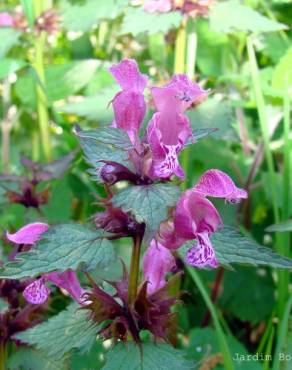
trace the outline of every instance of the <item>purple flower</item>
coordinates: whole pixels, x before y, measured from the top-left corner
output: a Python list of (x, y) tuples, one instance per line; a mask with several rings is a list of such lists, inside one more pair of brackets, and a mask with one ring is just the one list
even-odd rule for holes
[(1, 12), (0, 15), (0, 27), (13, 27), (15, 26), (15, 22), (13, 17), (7, 12)]
[(135, 143), (139, 129), (144, 118), (146, 110), (146, 105), (143, 94), (145, 88), (147, 83), (147, 76), (141, 74), (135, 60), (125, 59), (124, 60), (110, 68), (111, 73), (122, 88), (122, 91), (115, 96), (113, 100), (113, 104), (115, 120), (112, 126), (120, 128), (127, 132), (133, 144)]
[(35, 304), (43, 304), (48, 298), (50, 294), (50, 290), (47, 286), (46, 283), (48, 280), (60, 288), (66, 290), (74, 300), (78, 303), (82, 305), (84, 304), (82, 297), (86, 291), (80, 286), (77, 276), (75, 272), (71, 270), (66, 271), (61, 273), (59, 272), (55, 272), (44, 274), (39, 278), (35, 280), (26, 287), (23, 293), (24, 298), (30, 303)]
[(40, 238), (41, 235), (48, 230), (49, 226), (44, 223), (40, 223), (36, 222), (38, 223), (32, 223), (25, 226), (20, 229), (16, 232), (12, 234), (11, 234), (7, 232), (6, 235), (7, 239), (12, 242), (16, 244), (20, 244), (31, 245), (35, 244)]
[(166, 273), (170, 272), (176, 266), (175, 259), (170, 251), (154, 239), (153, 239), (150, 244), (144, 256), (143, 263), (143, 268), (144, 276), (148, 283), (147, 290), (148, 294), (151, 294), (163, 287), (166, 283), (165, 278)]
[(172, 7), (171, 2), (170, 0), (145, 0), (144, 6), (144, 10), (149, 13), (159, 12), (162, 13), (168, 12), (170, 11)]
[(229, 202), (234, 203), (238, 202), (242, 199), (246, 199), (248, 196), (247, 192), (244, 190), (236, 187), (236, 186), (232, 180), (228, 175), (221, 171), (216, 169), (212, 169), (207, 171), (203, 174), (194, 188), (195, 191), (205, 196), (224, 198)]
[(165, 247), (170, 249), (174, 249), (178, 248), (187, 241), (195, 239), (197, 241), (195, 245), (188, 250), (186, 258), (188, 263), (193, 266), (203, 268), (209, 266), (213, 268), (218, 267), (218, 262), (209, 237), (213, 234), (222, 223), (219, 213), (210, 201), (205, 196), (221, 197), (233, 202), (247, 197), (246, 191), (237, 187), (228, 175), (218, 170), (209, 170), (200, 178), (198, 183), (191, 189), (184, 192), (178, 202), (174, 213), (173, 220), (162, 223), (157, 237), (160, 243)]
[(175, 75), (168, 84), (163, 87), (153, 87), (151, 90), (155, 106), (158, 112), (154, 114), (147, 128), (147, 140), (150, 146), (152, 155), (152, 165), (150, 171), (150, 177), (155, 178), (168, 178), (175, 174), (180, 178), (184, 178), (184, 173), (178, 161), (178, 154), (183, 148), (188, 139), (192, 137), (192, 132), (190, 126), (189, 119), (182, 113), (187, 109), (198, 99), (206, 94), (198, 85), (193, 83), (184, 75)]

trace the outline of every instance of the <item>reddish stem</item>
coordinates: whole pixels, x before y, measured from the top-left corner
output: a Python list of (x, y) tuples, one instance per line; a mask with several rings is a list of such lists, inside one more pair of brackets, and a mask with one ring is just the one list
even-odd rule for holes
[[(216, 277), (214, 285), (212, 291), (211, 295), (211, 299), (212, 303), (216, 303), (217, 300), (220, 292), (220, 288), (225, 270), (221, 267), (218, 271)], [(201, 326), (204, 327), (208, 326), (209, 321), (211, 317), (210, 311), (208, 310), (202, 322)]]

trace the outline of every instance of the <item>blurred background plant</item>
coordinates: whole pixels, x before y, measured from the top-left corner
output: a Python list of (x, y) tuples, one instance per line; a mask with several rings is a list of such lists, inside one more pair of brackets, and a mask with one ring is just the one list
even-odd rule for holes
[[(227, 207), (220, 201), (215, 202), (225, 224), (240, 226), (242, 232), (251, 236), (258, 242), (291, 257), (291, 210), (292, 136), (290, 118), (292, 81), (291, 23), (292, 10), (290, 0), (255, 0), (237, 1), (169, 0), (166, 8), (149, 8), (146, 1), (112, 0), (6, 0), (0, 4), (0, 109), (1, 131), (0, 230), (15, 230), (27, 222), (41, 218), (50, 224), (68, 220), (85, 221), (97, 210), (96, 195), (102, 195), (102, 187), (90, 181), (86, 173), (87, 167), (78, 152), (70, 153), (78, 147), (77, 140), (72, 134), (72, 127), (77, 122), (83, 129), (107, 126), (113, 119), (111, 110), (106, 108), (118, 89), (107, 69), (111, 64), (125, 58), (136, 58), (142, 71), (151, 76), (150, 84), (164, 84), (173, 73), (186, 73), (190, 79), (199, 80), (205, 89), (210, 89), (209, 98), (187, 112), (194, 128), (217, 127), (217, 131), (182, 154), (182, 163), (188, 174), (184, 187), (193, 185), (203, 171), (212, 168), (224, 170), (249, 192), (249, 199), (239, 206)], [(290, 369), (292, 361), (278, 362), (278, 353), (292, 353), (291, 308), (291, 278), (288, 271), (274, 271), (270, 268), (241, 267), (232, 272), (221, 268), (217, 271), (186, 271), (181, 283), (183, 289), (189, 293), (183, 297), (184, 304), (176, 307), (180, 314), (178, 346), (187, 350), (188, 357), (198, 361), (200, 369), (270, 369)], [(41, 207), (28, 207), (22, 202), (13, 201), (7, 194), (19, 194), (19, 175), (23, 184), (22, 155), (42, 164), (34, 168), (43, 173), (50, 172), (50, 161), (59, 159), (63, 166), (58, 175), (45, 178), (51, 185), (34, 184), (46, 198)], [(107, 348), (98, 342), (84, 355), (81, 344), (66, 360), (71, 369), (101, 368)], [(35, 350), (19, 347), (17, 351), (11, 346), (8, 368), (18, 369), (30, 357), (37, 364), (41, 356)], [(259, 361), (246, 364), (230, 360), (234, 353), (253, 353), (274, 354), (274, 361)], [(112, 278), (122, 273), (117, 262), (107, 273), (95, 272), (99, 278)], [(59, 298), (47, 316), (60, 311), (66, 304)], [(48, 368), (59, 368), (54, 361), (42, 359)], [(118, 253), (128, 260), (128, 250), (120, 246)], [(76, 157), (70, 171), (64, 171)], [(1, 242), (4, 251), (4, 236)]]

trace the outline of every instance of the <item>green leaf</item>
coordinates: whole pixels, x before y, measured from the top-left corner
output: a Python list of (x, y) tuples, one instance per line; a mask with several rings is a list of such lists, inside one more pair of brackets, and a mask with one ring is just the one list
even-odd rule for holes
[(227, 265), (234, 263), (256, 266), (264, 265), (276, 268), (292, 269), (292, 261), (291, 259), (280, 255), (268, 248), (260, 245), (251, 239), (242, 235), (235, 229), (226, 225), (223, 229), (213, 234), (211, 240), (220, 264)]
[[(56, 64), (50, 65), (46, 68), (45, 73), (46, 80), (45, 89), (49, 102), (52, 103), (56, 101), (64, 99), (76, 93), (88, 84), (88, 83), (94, 75), (96, 70), (100, 63), (98, 60), (91, 59), (82, 61), (65, 63), (63, 64)], [(38, 83), (37, 76), (31, 72), (30, 73), (20, 77), (17, 81), (15, 85), (16, 94), (24, 104), (34, 108), (36, 104), (35, 84)]]
[(148, 227), (152, 230), (157, 230), (161, 222), (167, 219), (167, 214), (169, 207), (173, 207), (176, 203), (180, 194), (179, 188), (175, 186), (167, 184), (151, 184), (153, 185), (134, 186), (130, 186), (118, 192), (112, 199), (112, 204), (126, 212), (130, 212), (139, 223), (145, 222)]
[(235, 140), (236, 138), (235, 132), (231, 125), (234, 120), (234, 113), (230, 103), (226, 100), (220, 101), (214, 97), (212, 97), (201, 104), (194, 110), (187, 111), (187, 114), (190, 119), (192, 128), (196, 130), (198, 127), (214, 131), (214, 129), (210, 129), (210, 127), (216, 127), (217, 131), (213, 133), (211, 131), (207, 134), (212, 133), (212, 137), (216, 139)]
[(100, 181), (99, 174), (99, 169), (104, 163), (99, 161), (113, 161), (122, 164), (131, 169), (127, 150), (124, 148), (130, 148), (132, 145), (126, 133), (119, 129), (115, 128), (99, 128), (101, 129), (86, 131), (80, 131), (76, 130), (76, 134), (79, 140), (85, 155), (85, 159), (93, 168), (91, 172), (93, 180)]
[[(220, 298), (219, 304), (225, 313), (231, 314), (235, 317), (243, 321), (249, 321), (251, 324), (255, 324), (269, 317), (273, 310), (275, 305), (274, 290), (274, 283), (271, 274), (264, 270), (260, 273), (256, 268), (239, 267), (234, 271), (225, 271), (223, 284), (224, 288), (223, 292)], [(243, 304), (243, 302), (248, 302), (248, 305)]]
[(215, 128), (198, 128), (200, 129), (195, 129), (192, 131), (193, 135), (193, 138), (188, 141), (185, 145), (191, 145), (217, 131), (217, 129)]
[(285, 55), (280, 59), (280, 61), (275, 68), (273, 73), (272, 80), (272, 87), (276, 89), (281, 89), (282, 91), (286, 91), (286, 87), (285, 86), (288, 88), (292, 86), (292, 74), (291, 70), (292, 60), (292, 47), (287, 50), (287, 51)]
[(98, 25), (99, 21), (103, 19), (113, 19), (117, 17), (122, 11), (125, 6), (128, 2), (128, 0), (88, 0), (81, 4), (72, 5), (67, 1), (62, 2), (61, 10), (63, 22), (63, 26), (70, 31), (81, 31), (85, 32), (90, 30), (94, 25)]
[(57, 315), (49, 319), (49, 320), (23, 332), (16, 334), (14, 337), (24, 343), (34, 346), (39, 350), (44, 352), (49, 356), (58, 359), (62, 358), (67, 352), (73, 349), (79, 349), (83, 351), (89, 350), (94, 343), (98, 329), (98, 327), (96, 323), (90, 319), (89, 312), (85, 310), (81, 310), (77, 304), (73, 303), (68, 308)]
[(0, 58), (6, 55), (13, 46), (17, 43), (21, 33), (13, 28), (0, 28), (0, 41), (1, 39), (0, 46)]
[(272, 32), (287, 29), (287, 26), (266, 17), (249, 7), (241, 4), (237, 1), (230, 0), (232, 1), (219, 2), (212, 7), (209, 16), (211, 29), (217, 32), (221, 32), (228, 33), (238, 31), (261, 33), (266, 32)]
[(292, 230), (292, 219), (285, 221), (277, 224), (271, 225), (268, 227), (266, 229), (267, 232), (291, 232)]
[(131, 33), (134, 37), (142, 33), (153, 34), (160, 32), (167, 33), (170, 29), (174, 28), (178, 28), (180, 24), (182, 19), (182, 15), (178, 12), (160, 13), (146, 13), (142, 7), (133, 8), (135, 7), (130, 7), (125, 13), (123, 21), (121, 30), (120, 34), (124, 34)]
[(7, 370), (57, 370), (55, 369), (62, 370), (66, 370), (68, 369), (66, 361), (49, 358), (43, 353), (31, 348), (22, 348), (20, 347), (17, 351), (12, 354), (7, 362)]
[(34, 20), (35, 16), (34, 15), (33, 0), (21, 0), (22, 6), (27, 19), (30, 27), (31, 28), (33, 29), (34, 24)]
[(2, 79), (19, 70), (26, 66), (26, 62), (22, 60), (12, 59), (6, 58), (4, 58), (0, 60), (0, 79)]
[[(187, 354), (187, 358), (193, 359), (197, 361), (203, 361), (209, 359), (211, 360), (212, 357), (220, 354), (220, 349), (214, 329), (208, 327), (206, 328), (196, 328), (191, 330), (189, 340)], [(230, 335), (227, 335), (226, 338), (231, 352), (234, 358), (241, 355), (245, 356), (249, 355), (249, 354), (245, 347), (234, 337)], [(233, 361), (234, 370), (246, 370), (246, 361)], [(262, 366), (256, 361), (248, 361), (248, 370), (261, 370)], [(220, 365), (213, 368), (217, 370), (223, 369), (222, 364), (218, 365)]]
[(0, 274), (1, 278), (17, 278), (32, 277), (44, 273), (56, 270), (63, 271), (70, 269), (76, 270), (79, 267), (88, 270), (94, 269), (97, 265), (100, 268), (106, 268), (114, 259), (114, 251), (111, 242), (104, 238), (104, 234), (100, 231), (93, 231), (82, 225), (70, 223), (72, 224), (63, 224), (50, 227), (49, 231), (43, 235), (43, 239), (38, 243), (36, 248), (28, 252), (17, 255), (17, 260), (6, 264)]
[(74, 114), (78, 116), (84, 117), (90, 120), (95, 121), (102, 123), (107, 124), (113, 120), (113, 113), (112, 109), (109, 109), (109, 103), (113, 98), (118, 91), (118, 88), (116, 87), (103, 89), (101, 92), (93, 96), (84, 97), (82, 101), (74, 103), (69, 103), (57, 108), (58, 110), (65, 113)]
[(70, 370), (100, 370), (105, 361), (104, 360), (104, 355), (103, 355), (105, 351), (104, 349), (101, 341), (96, 341), (89, 351), (85, 353), (83, 352), (85, 351), (77, 351), (72, 354), (70, 364)]
[(102, 369), (105, 370), (167, 370), (171, 369), (180, 370), (194, 369), (194, 363), (185, 359), (184, 356), (184, 352), (176, 349), (166, 344), (142, 343), (142, 352), (136, 344), (132, 343), (123, 344), (119, 343), (107, 354), (107, 361), (105, 365)]
[[(216, 232), (211, 236), (211, 241), (216, 253), (216, 256), (220, 264), (229, 268), (231, 264), (238, 264), (256, 266), (268, 266), (276, 268), (292, 269), (292, 259), (280, 255), (269, 248), (260, 245), (251, 239), (242, 235), (234, 228), (226, 225), (223, 229)], [(184, 245), (180, 250), (180, 252), (183, 256), (187, 250), (194, 244), (194, 240), (184, 244)]]
[(133, 146), (129, 138), (128, 134), (124, 131), (118, 128), (106, 128), (99, 128), (95, 130), (78, 131), (78, 137), (85, 139), (93, 139), (99, 142), (104, 144), (113, 146), (114, 148), (125, 149), (131, 149)]

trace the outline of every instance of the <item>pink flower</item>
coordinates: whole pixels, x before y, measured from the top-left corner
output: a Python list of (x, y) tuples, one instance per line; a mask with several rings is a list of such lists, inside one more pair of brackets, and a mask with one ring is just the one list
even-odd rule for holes
[(15, 26), (15, 22), (13, 17), (7, 12), (4, 12), (0, 13), (0, 27), (13, 27)]
[(144, 10), (149, 13), (159, 12), (162, 13), (168, 12), (170, 11), (172, 7), (171, 2), (170, 0), (145, 0), (144, 6)]
[(193, 83), (184, 75), (175, 75), (168, 84), (163, 87), (153, 87), (151, 90), (155, 106), (158, 112), (154, 114), (147, 128), (147, 140), (150, 146), (152, 154), (152, 167), (150, 171), (150, 177), (155, 178), (169, 178), (174, 174), (181, 178), (184, 178), (184, 173), (178, 161), (178, 154), (183, 148), (188, 139), (192, 137), (192, 132), (190, 126), (189, 119), (182, 113), (190, 107), (193, 102), (202, 97), (205, 93), (197, 84)]
[(224, 198), (228, 201), (232, 203), (236, 203), (241, 199), (245, 199), (249, 196), (245, 190), (237, 188), (236, 186), (230, 177), (222, 171), (214, 169), (211, 169), (203, 174), (194, 188), (195, 191), (205, 196)]
[(176, 266), (175, 259), (170, 251), (154, 239), (153, 239), (150, 244), (144, 256), (143, 263), (143, 268), (144, 276), (148, 283), (147, 290), (148, 294), (151, 294), (163, 287), (165, 283), (165, 275), (172, 270)]
[(186, 260), (190, 265), (203, 268), (209, 266), (213, 268), (218, 267), (218, 262), (210, 240), (210, 235), (215, 232), (222, 223), (219, 213), (210, 201), (205, 196), (210, 196), (221, 197), (233, 202), (247, 197), (245, 190), (237, 188), (229, 176), (218, 170), (209, 170), (202, 176), (197, 184), (191, 189), (184, 192), (178, 202), (174, 213), (173, 220), (168, 221), (161, 224), (158, 236), (159, 242), (165, 247), (171, 249), (176, 249), (183, 245), (186, 241), (195, 239), (198, 242), (188, 250)]
[(6, 235), (7, 239), (12, 242), (16, 244), (21, 244), (32, 245), (36, 243), (40, 238), (43, 233), (47, 231), (49, 227), (46, 223), (40, 223), (36, 222), (38, 223), (32, 223), (25, 226), (20, 229), (16, 232), (12, 234), (11, 234), (7, 232)]
[(112, 126), (120, 128), (127, 132), (133, 144), (135, 143), (139, 129), (145, 116), (146, 108), (143, 92), (147, 83), (147, 76), (141, 74), (135, 60), (125, 59), (124, 60), (110, 68), (111, 73), (122, 88), (122, 91), (115, 96), (113, 100), (113, 104), (115, 120)]
[(43, 304), (48, 298), (51, 292), (49, 288), (46, 284), (46, 280), (51, 282), (60, 288), (66, 290), (75, 301), (80, 304), (84, 304), (82, 297), (85, 291), (80, 285), (77, 276), (75, 272), (71, 270), (68, 270), (64, 272), (55, 272), (44, 274), (38, 279), (35, 280), (26, 287), (23, 293), (24, 298), (31, 304)]

